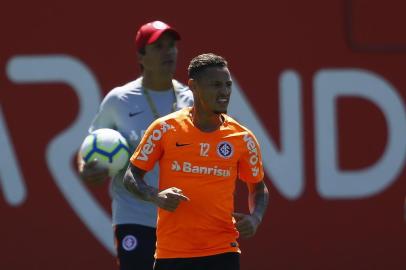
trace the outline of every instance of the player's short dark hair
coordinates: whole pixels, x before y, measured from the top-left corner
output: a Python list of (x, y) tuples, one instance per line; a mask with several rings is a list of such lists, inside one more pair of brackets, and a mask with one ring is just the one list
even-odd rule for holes
[(227, 67), (228, 65), (227, 61), (222, 57), (218, 55), (216, 55), (212, 53), (205, 53), (207, 54), (203, 54), (199, 55), (192, 59), (188, 67), (188, 74), (189, 78), (193, 79), (197, 79), (201, 73), (205, 70), (210, 67)]

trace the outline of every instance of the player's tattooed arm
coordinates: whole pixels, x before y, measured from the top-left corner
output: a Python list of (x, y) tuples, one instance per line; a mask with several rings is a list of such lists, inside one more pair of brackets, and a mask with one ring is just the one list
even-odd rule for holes
[(261, 181), (261, 182), (253, 184), (248, 184), (249, 196), (249, 209), (252, 216), (256, 218), (261, 222), (266, 211), (268, 205), (269, 197), (269, 193), (264, 181)]
[(236, 227), (240, 234), (240, 236), (245, 238), (253, 236), (256, 232), (261, 222), (266, 211), (268, 205), (269, 195), (268, 190), (264, 182), (262, 181), (258, 183), (247, 183), (248, 188), (249, 192), (248, 198), (249, 204), (250, 215), (239, 213), (234, 213), (233, 215), (236, 220)]
[(157, 189), (149, 185), (145, 182), (143, 178), (146, 172), (138, 167), (134, 166), (130, 163), (125, 174), (123, 179), (124, 185), (128, 191), (140, 199), (147, 201), (153, 201), (153, 198), (157, 196), (158, 191)]
[(175, 187), (171, 187), (160, 192), (155, 188), (146, 184), (142, 177), (147, 173), (143, 170), (134, 166), (130, 163), (123, 180), (125, 188), (137, 197), (143, 200), (152, 202), (159, 207), (165, 210), (172, 212), (176, 210), (179, 205), (181, 201), (189, 201), (189, 198), (184, 195), (181, 189)]

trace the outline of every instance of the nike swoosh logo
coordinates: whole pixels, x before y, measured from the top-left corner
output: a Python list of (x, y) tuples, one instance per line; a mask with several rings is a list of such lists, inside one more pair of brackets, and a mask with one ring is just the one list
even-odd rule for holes
[(129, 117), (132, 117), (137, 115), (143, 112), (144, 111), (141, 111), (137, 112), (133, 112), (135, 113), (129, 112), (128, 116), (129, 114)]
[(185, 144), (181, 144), (177, 142), (176, 141), (176, 146), (179, 147), (184, 146), (191, 145), (191, 143)]

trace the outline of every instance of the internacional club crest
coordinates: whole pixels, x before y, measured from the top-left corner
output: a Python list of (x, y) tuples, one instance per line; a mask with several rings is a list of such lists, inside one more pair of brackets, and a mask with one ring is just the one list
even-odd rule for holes
[(224, 142), (220, 142), (217, 146), (217, 152), (219, 156), (226, 159), (230, 158), (233, 154), (233, 146), (228, 142), (222, 141)]
[(127, 251), (130, 251), (135, 249), (138, 243), (137, 239), (132, 235), (127, 235), (123, 238), (122, 243), (122, 248)]

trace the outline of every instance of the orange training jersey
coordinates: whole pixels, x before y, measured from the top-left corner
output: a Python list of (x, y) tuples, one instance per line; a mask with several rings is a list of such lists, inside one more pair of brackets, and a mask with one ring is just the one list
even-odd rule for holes
[(229, 252), (240, 252), (236, 239), (238, 235), (232, 216), (234, 209), (234, 197), (235, 182), (237, 178), (247, 182), (255, 183), (261, 181), (264, 175), (259, 145), (251, 131), (241, 125), (227, 115), (223, 115), (225, 120), (220, 128), (212, 132), (203, 132), (194, 126), (189, 115), (191, 108), (186, 108), (158, 119), (151, 124), (130, 160), (134, 166), (147, 171), (152, 169), (155, 162), (159, 160), (160, 170), (159, 191), (172, 187), (180, 188), (190, 201), (182, 201), (174, 213), (158, 208), (156, 258), (182, 258), (206, 256)]

